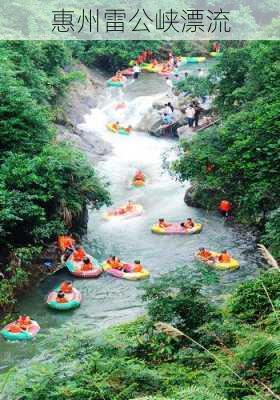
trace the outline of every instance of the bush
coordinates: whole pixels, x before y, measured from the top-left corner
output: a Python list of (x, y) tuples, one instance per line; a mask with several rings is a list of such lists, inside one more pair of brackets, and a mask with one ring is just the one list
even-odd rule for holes
[(276, 272), (268, 272), (264, 273), (259, 277), (241, 284), (233, 295), (229, 305), (229, 308), (231, 315), (249, 323), (254, 323), (265, 318), (273, 311), (271, 303), (276, 307), (276, 302), (280, 300), (280, 275), (278, 271)]
[(265, 231), (263, 237), (262, 235), (262, 240), (265, 245), (266, 245), (273, 255), (277, 260), (280, 260), (280, 232), (279, 228), (280, 224), (280, 209), (277, 209), (270, 215), (268, 220), (265, 226)]
[(152, 321), (157, 321), (168, 322), (188, 335), (193, 337), (197, 337), (197, 329), (203, 324), (211, 319), (213, 309), (206, 298), (201, 292), (201, 284), (197, 282), (190, 283), (186, 267), (170, 274), (158, 279), (157, 281), (147, 285), (145, 292), (143, 296), (143, 300), (148, 302), (147, 307), (149, 315)]

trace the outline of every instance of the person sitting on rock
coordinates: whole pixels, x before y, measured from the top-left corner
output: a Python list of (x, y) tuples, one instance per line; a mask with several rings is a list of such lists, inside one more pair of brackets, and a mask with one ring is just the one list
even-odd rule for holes
[(65, 298), (65, 293), (61, 291), (60, 290), (57, 294), (56, 298), (56, 302), (59, 303), (67, 303), (68, 301), (66, 297)]
[(72, 293), (73, 289), (73, 285), (71, 281), (65, 281), (61, 283), (60, 287), (60, 291), (64, 293)]
[(90, 259), (89, 257), (85, 257), (83, 260), (83, 265), (81, 267), (81, 271), (91, 271), (93, 268), (93, 264), (92, 264)]
[(183, 222), (182, 221), (181, 226), (187, 229), (192, 229), (194, 227), (194, 223), (191, 218), (187, 218), (187, 221), (185, 222)]
[(83, 246), (77, 245), (75, 248), (73, 255), (73, 257), (74, 261), (79, 262), (83, 260), (86, 256), (86, 253), (82, 247)]
[(170, 114), (164, 113), (162, 119), (163, 123), (166, 125), (171, 125), (173, 122), (172, 116)]

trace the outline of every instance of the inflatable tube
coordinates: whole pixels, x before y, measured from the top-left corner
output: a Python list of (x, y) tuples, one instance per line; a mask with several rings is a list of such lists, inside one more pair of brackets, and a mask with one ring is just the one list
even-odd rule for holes
[(145, 279), (149, 277), (150, 275), (149, 271), (145, 269), (142, 270), (142, 272), (133, 272), (133, 265), (128, 263), (126, 264), (125, 262), (124, 266), (124, 270), (120, 270), (112, 268), (106, 261), (102, 264), (103, 269), (109, 274), (117, 278), (135, 281)]
[(117, 133), (123, 135), (128, 136), (131, 134), (124, 129), (126, 128), (120, 127), (118, 131), (114, 128), (113, 127), (113, 123), (108, 123), (106, 126), (108, 130), (114, 133)]
[(104, 219), (109, 221), (115, 219), (126, 219), (135, 217), (140, 216), (143, 212), (143, 206), (139, 204), (135, 204), (134, 210), (129, 212), (127, 212), (124, 214), (117, 214), (116, 211), (118, 210), (107, 211), (109, 212), (105, 213), (103, 217)]
[(217, 58), (221, 57), (223, 53), (221, 52), (211, 52), (209, 53), (211, 57), (216, 57)]
[[(219, 261), (214, 262), (210, 260), (205, 260), (196, 254), (196, 259), (210, 266), (220, 270), (234, 270), (238, 269), (240, 265), (239, 263), (236, 259), (232, 258), (231, 259), (228, 263), (224, 263), (218, 262)], [(214, 257), (220, 257), (218, 256), (222, 253), (211, 252)]]
[(161, 71), (162, 67), (161, 65), (157, 65), (155, 66), (152, 64), (144, 64), (146, 65), (142, 66), (142, 71), (152, 73), (159, 73)]
[(72, 256), (70, 256), (68, 260), (66, 262), (66, 266), (71, 274), (77, 277), (82, 278), (86, 278), (90, 279), (91, 278), (95, 278), (99, 277), (102, 273), (103, 271), (99, 266), (98, 262), (91, 256), (87, 255), (88, 259), (89, 257), (94, 267), (92, 270), (86, 271), (81, 271), (81, 267), (83, 263), (82, 261), (80, 262), (74, 261)]
[(112, 78), (108, 80), (107, 81), (107, 86), (114, 87), (123, 87), (126, 80), (126, 78), (122, 77), (124, 78), (120, 81), (113, 81)]
[(201, 63), (206, 61), (206, 57), (182, 57), (180, 63), (181, 66), (185, 64), (192, 63)]
[(9, 330), (9, 326), (13, 324), (14, 322), (11, 323), (5, 326), (0, 332), (3, 337), (7, 340), (12, 341), (19, 341), (30, 340), (34, 338), (38, 333), (40, 331), (40, 327), (38, 323), (35, 321), (31, 320), (31, 324), (28, 330), (17, 333), (10, 332)]
[(175, 234), (182, 235), (186, 235), (191, 234), (200, 233), (202, 229), (202, 224), (197, 224), (199, 223), (194, 224), (194, 227), (190, 229), (183, 228), (180, 224), (181, 223), (172, 223), (169, 227), (163, 228), (160, 227), (156, 224), (152, 226), (151, 230), (153, 233), (167, 235), (177, 235)]
[(81, 293), (77, 290), (78, 289), (73, 288), (71, 293), (65, 293), (65, 298), (69, 301), (66, 303), (60, 303), (56, 301), (57, 294), (59, 290), (59, 287), (53, 291), (49, 293), (47, 300), (47, 305), (51, 308), (58, 310), (63, 310), (61, 311), (67, 310), (74, 309), (80, 306), (82, 299)]

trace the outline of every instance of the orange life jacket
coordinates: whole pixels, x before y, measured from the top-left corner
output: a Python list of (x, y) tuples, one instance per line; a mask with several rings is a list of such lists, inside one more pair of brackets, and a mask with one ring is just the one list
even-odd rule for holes
[(87, 263), (89, 264), (83, 263), (82, 267), (81, 268), (82, 271), (89, 271), (93, 269), (93, 267), (92, 263)]
[(210, 251), (206, 250), (199, 252), (198, 255), (203, 258), (207, 259), (211, 257), (212, 255), (212, 253)]
[(79, 250), (75, 250), (73, 254), (73, 257), (74, 261), (82, 261), (83, 259), (86, 255), (85, 251), (82, 249), (77, 249)]
[(30, 325), (31, 323), (30, 317), (26, 316), (28, 317), (24, 317), (20, 316), (17, 321), (20, 326), (22, 327), (26, 327)]
[(230, 262), (231, 258), (229, 254), (225, 253), (221, 253), (219, 256), (218, 261), (219, 259), (219, 262), (223, 263)]
[(8, 329), (9, 332), (16, 333), (20, 333), (22, 331), (21, 327), (17, 324), (11, 324)]
[(226, 212), (230, 211), (232, 207), (230, 202), (226, 200), (222, 200), (220, 203), (219, 208), (221, 211)]
[(134, 264), (134, 270), (132, 271), (137, 272), (142, 272), (143, 268), (141, 264)]
[(71, 293), (72, 291), (72, 285), (70, 285), (66, 282), (63, 282), (60, 286), (60, 290), (65, 293)]

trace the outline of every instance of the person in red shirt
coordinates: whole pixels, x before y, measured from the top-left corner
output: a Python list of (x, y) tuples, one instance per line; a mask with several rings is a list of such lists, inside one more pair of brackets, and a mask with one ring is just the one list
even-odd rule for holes
[(222, 200), (219, 205), (219, 210), (224, 217), (228, 217), (231, 210), (232, 210), (232, 206), (231, 203), (227, 200)]

